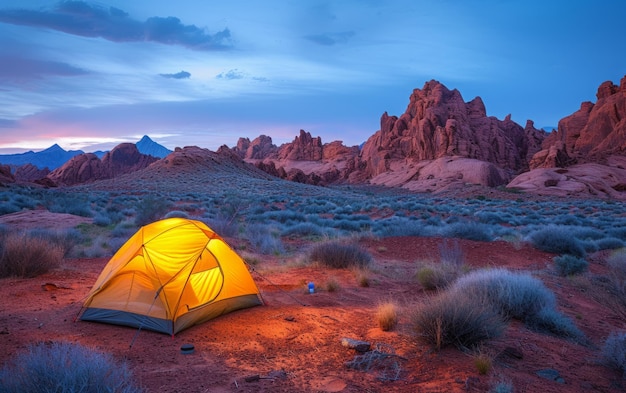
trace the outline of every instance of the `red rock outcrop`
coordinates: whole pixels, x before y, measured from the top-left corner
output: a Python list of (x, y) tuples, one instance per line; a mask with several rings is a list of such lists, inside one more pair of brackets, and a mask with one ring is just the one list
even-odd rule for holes
[(366, 163), (366, 178), (372, 178), (390, 170), (392, 162), (399, 160), (416, 162), (450, 156), (464, 157), (492, 163), (512, 174), (528, 170), (528, 160), (539, 148), (540, 142), (547, 136), (544, 131), (535, 129), (531, 121), (524, 128), (512, 121), (508, 115), (503, 121), (487, 116), (485, 107), (480, 96), (466, 103), (457, 89), (449, 90), (442, 83), (432, 80), (425, 84), (423, 88), (414, 90), (405, 113), (399, 117), (383, 114), (381, 118), (381, 128), (364, 144), (360, 160)]
[(49, 173), (47, 177), (58, 185), (73, 185), (111, 178), (145, 168), (152, 163), (158, 160), (157, 158), (139, 153), (135, 144), (129, 143), (123, 143), (108, 152), (100, 160), (94, 153), (86, 153), (75, 156), (62, 166)]
[(47, 168), (41, 169), (32, 164), (26, 164), (16, 168), (14, 176), (16, 181), (27, 182), (34, 182), (38, 180), (44, 179), (51, 171)]
[(232, 149), (237, 155), (243, 159), (264, 159), (276, 153), (278, 149), (278, 147), (272, 143), (271, 137), (265, 135), (261, 135), (250, 142), (249, 138), (239, 138), (236, 146)]
[(323, 149), (321, 137), (312, 137), (310, 133), (300, 130), (299, 136), (296, 136), (293, 142), (281, 145), (277, 153), (277, 158), (282, 159), (298, 161), (318, 161), (322, 159), (323, 155)]
[(626, 75), (621, 81), (619, 87), (608, 81), (601, 84), (596, 94), (597, 100), (595, 104), (590, 102), (583, 102), (579, 110), (559, 121), (558, 129), (546, 138), (542, 145), (542, 150), (536, 153), (530, 164), (530, 169), (539, 168), (566, 167), (577, 163), (604, 162), (610, 155), (626, 155)]
[(15, 182), (15, 179), (12, 173), (11, 174), (11, 169), (9, 165), (1, 165), (0, 163), (0, 185), (2, 185)]

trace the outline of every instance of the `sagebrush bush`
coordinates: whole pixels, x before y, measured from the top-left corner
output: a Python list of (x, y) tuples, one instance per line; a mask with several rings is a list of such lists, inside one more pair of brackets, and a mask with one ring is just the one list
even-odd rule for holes
[(418, 336), (422, 338), (439, 349), (449, 345), (453, 345), (461, 349), (477, 347), (483, 341), (500, 336), (504, 330), (505, 323), (499, 314), (494, 311), (490, 306), (483, 302), (478, 302), (460, 292), (451, 292), (447, 291), (432, 297), (427, 297), (414, 311), (411, 318), (413, 327)]
[(449, 290), (467, 297), (475, 303), (484, 303), (506, 319), (511, 318), (521, 320), (529, 327), (538, 331), (547, 332), (561, 337), (570, 338), (582, 343), (586, 342), (585, 336), (574, 324), (569, 318), (556, 310), (556, 299), (554, 295), (540, 280), (525, 273), (515, 273), (505, 269), (485, 269), (470, 273), (458, 279)]
[(363, 268), (369, 266), (372, 261), (372, 256), (364, 249), (358, 245), (354, 244), (345, 244), (334, 241), (319, 244), (313, 247), (309, 252), (308, 257), (310, 261), (315, 262), (328, 267), (340, 269), (354, 267)]
[(55, 243), (40, 237), (33, 237), (25, 233), (16, 233), (8, 235), (5, 239), (0, 257), (0, 277), (7, 277), (12, 276), (29, 278), (38, 276), (60, 266), (64, 255), (64, 251), (62, 247)]
[(419, 284), (426, 290), (438, 290), (447, 287), (457, 276), (455, 270), (445, 265), (432, 263), (420, 267), (416, 273), (416, 278)]
[(605, 365), (623, 373), (623, 376), (626, 380), (626, 331), (622, 332), (612, 332), (605, 341), (602, 350), (602, 360)]
[(141, 202), (137, 204), (136, 209), (135, 224), (138, 226), (144, 226), (160, 219), (167, 213), (170, 203), (165, 199), (154, 196), (147, 196), (141, 200)]
[(442, 230), (442, 236), (446, 237), (461, 238), (478, 241), (488, 242), (493, 240), (493, 231), (492, 226), (477, 222), (468, 221), (466, 222), (457, 222), (449, 225)]
[(94, 351), (76, 343), (53, 342), (32, 345), (26, 352), (19, 354), (5, 365), (0, 371), (0, 391), (7, 393), (74, 392), (103, 393), (140, 393), (144, 390), (134, 385), (132, 375), (126, 365), (117, 363), (110, 355)]
[(534, 247), (540, 250), (557, 254), (570, 254), (577, 257), (584, 257), (586, 253), (584, 248), (580, 240), (572, 235), (569, 228), (562, 226), (549, 226), (542, 229), (536, 230), (529, 235), (529, 239)]
[(553, 258), (558, 275), (565, 276), (573, 275), (585, 272), (588, 268), (588, 262), (584, 259), (573, 256), (573, 255), (566, 254), (559, 256)]
[(526, 273), (515, 273), (505, 269), (485, 269), (472, 272), (458, 279), (450, 290), (462, 293), (477, 300), (489, 302), (498, 313), (507, 318), (514, 318), (522, 320), (537, 313), (545, 307), (554, 307), (556, 303), (554, 295), (541, 281)]
[(259, 253), (267, 255), (272, 254), (278, 255), (284, 253), (284, 247), (276, 229), (272, 226), (261, 224), (251, 224), (245, 227), (245, 237), (249, 240), (251, 244)]
[(376, 312), (376, 318), (378, 322), (379, 327), (384, 331), (389, 331), (394, 329), (398, 322), (398, 310), (396, 304), (392, 302), (386, 302), (378, 305)]

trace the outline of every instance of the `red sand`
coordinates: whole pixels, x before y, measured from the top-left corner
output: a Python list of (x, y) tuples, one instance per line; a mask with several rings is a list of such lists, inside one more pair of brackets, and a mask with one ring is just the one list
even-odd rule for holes
[[(504, 336), (486, 343), (480, 350), (494, 359), (488, 375), (480, 375), (474, 363), (474, 355), (450, 347), (436, 352), (428, 345), (415, 339), (410, 324), (411, 305), (428, 295), (411, 276), (415, 273), (417, 259), (438, 258), (441, 239), (431, 238), (362, 239), (361, 244), (373, 254), (376, 262), (369, 273), (371, 287), (360, 287), (352, 271), (306, 267), (285, 256), (256, 256), (259, 261), (253, 274), (266, 305), (232, 313), (181, 332), (173, 338), (162, 334), (111, 325), (74, 321), (84, 299), (107, 259), (69, 259), (60, 269), (33, 279), (0, 278), (0, 364), (33, 343), (43, 341), (67, 341), (79, 343), (113, 354), (116, 359), (127, 361), (138, 383), (151, 392), (485, 392), (497, 380), (509, 381), (517, 392), (620, 392), (626, 384), (619, 373), (599, 364), (599, 348), (611, 331), (626, 328), (624, 311), (613, 307), (606, 296), (582, 278), (567, 279), (555, 275), (551, 266), (552, 256), (527, 246), (517, 249), (511, 243), (459, 241), (471, 267), (498, 266), (531, 271), (556, 293), (560, 310), (574, 320), (595, 346), (587, 347), (561, 339), (533, 332), (517, 322), (510, 323)], [(402, 357), (400, 379), (395, 381), (380, 381), (376, 372), (363, 372), (346, 367), (345, 363), (353, 359), (355, 352), (340, 345), (343, 337), (386, 344)], [(400, 306), (399, 324), (392, 332), (384, 332), (378, 327), (375, 315), (377, 305), (390, 299)], [(558, 370), (566, 384), (546, 380), (536, 375), (536, 371), (548, 368)], [(590, 259), (592, 274), (603, 274), (606, 268), (602, 254)], [(507, 346), (521, 351), (522, 359), (501, 355)], [(304, 282), (313, 281), (320, 291), (312, 295), (306, 293)], [(329, 280), (335, 280), (341, 288), (333, 293), (323, 290)], [(194, 354), (181, 354), (180, 346), (187, 343), (195, 345)], [(249, 382), (245, 378), (256, 375), (262, 378)]]

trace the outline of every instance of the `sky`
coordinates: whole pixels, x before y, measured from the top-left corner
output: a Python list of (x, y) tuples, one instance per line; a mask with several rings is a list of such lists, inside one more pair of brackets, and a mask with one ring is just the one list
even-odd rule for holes
[(556, 127), (560, 119), (578, 110), (582, 101), (596, 101), (597, 87), (607, 79), (617, 84), (626, 74), (626, 31), (623, 26), (626, 4), (623, 0), (278, 0), (132, 0), (71, 1), (1, 0), (0, 5), (0, 154), (42, 150), (56, 143), (67, 150), (108, 150), (123, 142), (137, 142), (144, 134), (170, 149), (193, 145), (214, 150), (225, 144), (232, 148), (240, 137), (255, 138), (264, 133), (278, 145), (292, 141), (302, 128), (326, 143), (341, 139), (348, 146), (361, 144), (379, 129), (382, 113), (399, 116), (405, 111), (412, 91), (434, 78), (450, 89), (458, 89), (466, 102), (480, 95), (489, 115), (502, 119), (508, 114), (523, 127), (530, 118), (538, 129)]

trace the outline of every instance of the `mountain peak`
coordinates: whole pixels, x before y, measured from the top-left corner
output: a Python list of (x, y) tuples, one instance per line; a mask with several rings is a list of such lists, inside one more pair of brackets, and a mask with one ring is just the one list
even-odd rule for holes
[(159, 158), (163, 158), (172, 152), (172, 151), (159, 144), (155, 142), (148, 136), (144, 135), (139, 142), (135, 144), (140, 153), (153, 156)]

